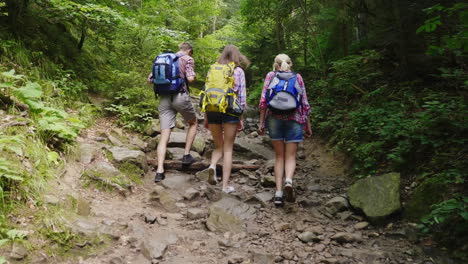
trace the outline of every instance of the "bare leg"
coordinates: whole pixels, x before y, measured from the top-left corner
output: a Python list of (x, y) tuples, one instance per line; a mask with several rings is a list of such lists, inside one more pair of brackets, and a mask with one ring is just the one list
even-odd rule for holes
[(273, 140), (272, 142), (275, 152), (275, 160), (274, 171), (276, 183), (276, 190), (278, 191), (282, 191), (283, 179), (284, 172), (285, 168), (285, 144), (283, 141), (279, 140)]
[(231, 175), (232, 163), (233, 147), (237, 131), (237, 128), (238, 124), (236, 123), (225, 123), (224, 125), (223, 123), (224, 133), (223, 156), (223, 184), (222, 188), (224, 189), (227, 188), (230, 176)]
[(212, 135), (214, 141), (215, 147), (211, 157), (211, 166), (215, 168), (216, 168), (216, 165), (220, 159), (223, 155), (223, 143), (224, 145), (223, 134), (222, 125), (220, 124), (209, 124), (209, 129)]
[(285, 152), (285, 169), (286, 179), (291, 179), (291, 181), (294, 174), (294, 173), (296, 165), (296, 152), (297, 154), (298, 143), (286, 143)]
[(165, 172), (164, 171), (164, 163), (166, 152), (168, 142), (170, 137), (171, 131), (171, 129), (162, 129), (161, 132), (161, 136), (157, 149), (157, 154), (158, 164), (157, 171), (155, 172), (161, 173)]
[(184, 153), (185, 155), (190, 154), (190, 150), (196, 136), (197, 132), (197, 120), (195, 117), (195, 119), (188, 122), (189, 126), (187, 133), (186, 138), (185, 152)]

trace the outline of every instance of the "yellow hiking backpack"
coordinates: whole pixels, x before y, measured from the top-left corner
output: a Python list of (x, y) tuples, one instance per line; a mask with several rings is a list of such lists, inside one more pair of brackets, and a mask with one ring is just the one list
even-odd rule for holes
[(200, 102), (202, 112), (215, 112), (226, 113), (235, 116), (240, 116), (243, 111), (237, 104), (237, 94), (233, 91), (234, 83), (234, 74), (235, 64), (232, 62), (228, 64), (222, 64), (216, 63), (211, 66), (206, 78), (204, 91), (200, 93), (201, 97)]

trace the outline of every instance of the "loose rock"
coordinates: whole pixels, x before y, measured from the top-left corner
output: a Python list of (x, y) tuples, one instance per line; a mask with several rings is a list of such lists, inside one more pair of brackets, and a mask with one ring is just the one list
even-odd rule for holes
[(298, 237), (301, 241), (305, 243), (310, 242), (316, 239), (317, 238), (315, 234), (313, 232), (307, 231), (305, 232), (304, 232), (298, 235)]
[(187, 218), (191, 220), (197, 220), (195, 219), (205, 218), (207, 215), (207, 211), (203, 209), (197, 208), (191, 208), (187, 210)]
[(357, 231), (358, 230), (364, 229), (369, 226), (369, 223), (367, 222), (361, 222), (356, 224), (355, 223), (354, 227)]
[(327, 209), (327, 210), (330, 214), (334, 215), (338, 212), (344, 211), (345, 210), (349, 208), (349, 204), (346, 198), (339, 196), (328, 201), (325, 205)]

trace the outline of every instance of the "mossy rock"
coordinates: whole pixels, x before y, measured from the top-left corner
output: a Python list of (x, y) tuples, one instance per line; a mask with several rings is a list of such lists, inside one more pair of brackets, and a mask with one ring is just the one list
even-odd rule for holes
[(421, 218), (431, 212), (431, 206), (440, 202), (443, 201), (444, 195), (445, 194), (444, 190), (449, 190), (449, 186), (447, 184), (430, 180), (426, 180), (421, 183), (415, 190), (412, 195), (404, 210), (404, 217), (409, 220), (414, 221), (420, 221)]
[(396, 212), (401, 208), (400, 201), (400, 173), (389, 173), (381, 176), (377, 176), (359, 180), (351, 186), (348, 192), (349, 200), (352, 206), (363, 211), (364, 213), (371, 221), (376, 222), (383, 220), (388, 216)]

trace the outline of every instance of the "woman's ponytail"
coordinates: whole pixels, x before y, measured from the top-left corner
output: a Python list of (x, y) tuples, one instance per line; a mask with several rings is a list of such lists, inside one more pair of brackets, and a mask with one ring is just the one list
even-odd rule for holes
[(285, 61), (283, 60), (281, 63), (280, 67), (280, 71), (286, 71), (290, 70), (290, 68), (289, 64)]
[(288, 55), (284, 54), (281, 54), (277, 55), (274, 61), (273, 67), (274, 69), (274, 71), (288, 71), (291, 69), (292, 63), (292, 62)]

